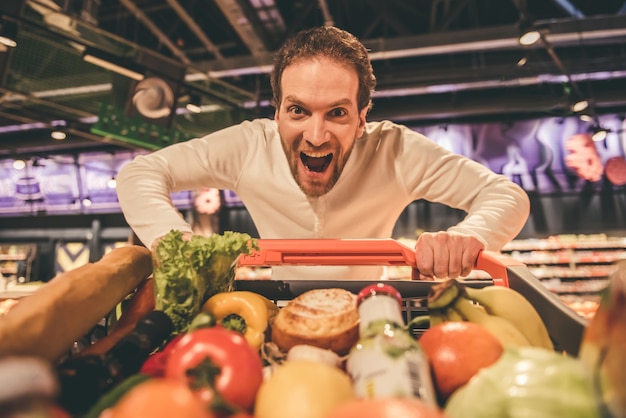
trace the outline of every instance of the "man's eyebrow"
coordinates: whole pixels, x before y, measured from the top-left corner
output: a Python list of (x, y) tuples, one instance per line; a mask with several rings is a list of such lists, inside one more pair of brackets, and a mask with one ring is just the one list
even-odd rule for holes
[[(349, 99), (347, 98), (344, 98), (330, 104), (328, 107), (335, 107), (345, 105), (349, 105), (353, 102)], [(298, 97), (292, 95), (288, 95), (287, 97), (286, 95), (284, 101), (300, 105), (303, 105), (303, 102), (297, 98)]]
[(331, 104), (330, 107), (335, 107), (345, 105), (349, 105), (353, 102), (350, 99), (346, 98), (339, 100), (338, 101)]
[(284, 101), (286, 101), (298, 104), (302, 104), (302, 102), (296, 97), (292, 95), (287, 95), (286, 97), (285, 95)]

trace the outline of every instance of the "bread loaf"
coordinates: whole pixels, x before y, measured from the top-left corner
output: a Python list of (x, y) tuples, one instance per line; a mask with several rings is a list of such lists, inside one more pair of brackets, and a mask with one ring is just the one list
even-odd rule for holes
[(359, 338), (359, 317), (356, 302), (356, 295), (346, 290), (335, 288), (315, 289), (306, 292), (289, 301), (287, 305), (280, 309), (272, 325), (271, 337), (273, 342), (282, 350), (287, 351), (292, 347), (299, 344), (306, 344), (332, 350), (340, 355), (346, 355)]
[(0, 355), (26, 355), (42, 357), (52, 361), (56, 360), (70, 349), (73, 342), (83, 336), (116, 306), (127, 295), (152, 273), (152, 258), (149, 250), (141, 246), (129, 246), (114, 249), (99, 260), (60, 274), (44, 285), (32, 295), (25, 297), (0, 320)]

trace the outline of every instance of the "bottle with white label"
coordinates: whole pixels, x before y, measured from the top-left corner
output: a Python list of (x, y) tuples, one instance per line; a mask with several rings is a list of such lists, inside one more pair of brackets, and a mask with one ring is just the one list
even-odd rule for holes
[(401, 309), (402, 298), (398, 291), (390, 285), (379, 283), (362, 288), (357, 300), (360, 317), (360, 339), (350, 352), (346, 364), (346, 369), (352, 378), (356, 395), (363, 398), (400, 397), (411, 397), (418, 398), (429, 405), (436, 406), (437, 402), (428, 361), (415, 338), (407, 331)]

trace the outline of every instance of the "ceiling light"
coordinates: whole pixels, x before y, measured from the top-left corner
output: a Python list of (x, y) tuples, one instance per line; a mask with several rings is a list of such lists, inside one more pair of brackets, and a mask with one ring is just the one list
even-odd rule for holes
[(592, 139), (594, 142), (598, 142), (602, 141), (607, 138), (608, 131), (605, 129), (599, 126), (595, 126), (592, 130)]
[(188, 102), (185, 107), (189, 112), (196, 113), (201, 113), (202, 111), (201, 103), (201, 99), (199, 95), (193, 94), (191, 94)]
[(516, 66), (521, 67), (522, 67), (527, 64), (528, 59), (525, 55), (524, 57), (520, 58), (516, 64)]
[(529, 46), (535, 44), (541, 37), (540, 33), (536, 26), (527, 20), (522, 20), (519, 24), (519, 33), (520, 31), (519, 43), (524, 46)]
[(115, 189), (116, 187), (116, 179), (113, 175), (113, 177), (107, 181), (107, 187), (111, 189)]
[(166, 117), (171, 114), (175, 98), (174, 92), (171, 86), (163, 79), (156, 77), (148, 77), (136, 84), (133, 95), (131, 100), (137, 111), (143, 116), (150, 119), (157, 119)]
[(12, 48), (17, 47), (17, 23), (3, 19), (0, 22), (0, 44)]
[(200, 107), (199, 105), (192, 103), (188, 103), (186, 106), (186, 108), (189, 112), (194, 113), (201, 113), (202, 111), (201, 105)]
[(88, 196), (84, 198), (83, 198), (81, 202), (84, 207), (88, 207), (92, 206), (92, 201)]
[(97, 51), (93, 49), (86, 49), (82, 59), (87, 62), (98, 66), (107, 70), (109, 70), (137, 81), (144, 80), (144, 74), (132, 68), (130, 63), (123, 64), (116, 62), (120, 59), (112, 56), (101, 51)]
[(534, 44), (539, 40), (541, 36), (538, 30), (530, 30), (526, 32), (525, 32), (521, 35), (519, 39), (519, 43), (524, 46), (529, 46)]
[(63, 131), (59, 130), (53, 130), (50, 135), (54, 140), (61, 141), (66, 139), (67, 138), (67, 134)]
[(26, 166), (26, 162), (22, 159), (18, 159), (14, 160), (12, 165), (14, 169), (19, 170), (21, 170), (25, 168)]
[(577, 113), (582, 111), (588, 108), (589, 104), (590, 103), (586, 100), (580, 100), (578, 101), (572, 105), (572, 111)]
[(583, 113), (579, 115), (579, 119), (584, 122), (593, 122), (594, 119), (593, 118), (590, 114), (584, 113)]

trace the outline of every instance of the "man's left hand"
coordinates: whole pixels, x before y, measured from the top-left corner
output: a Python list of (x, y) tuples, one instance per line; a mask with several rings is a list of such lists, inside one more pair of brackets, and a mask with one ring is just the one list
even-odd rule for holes
[(416, 253), (416, 264), (421, 276), (440, 278), (451, 278), (464, 277), (468, 276), (473, 269), (479, 254), (484, 248), (484, 244), (477, 238), (473, 236), (454, 232), (426, 232), (421, 234), (418, 239), (415, 247)]

